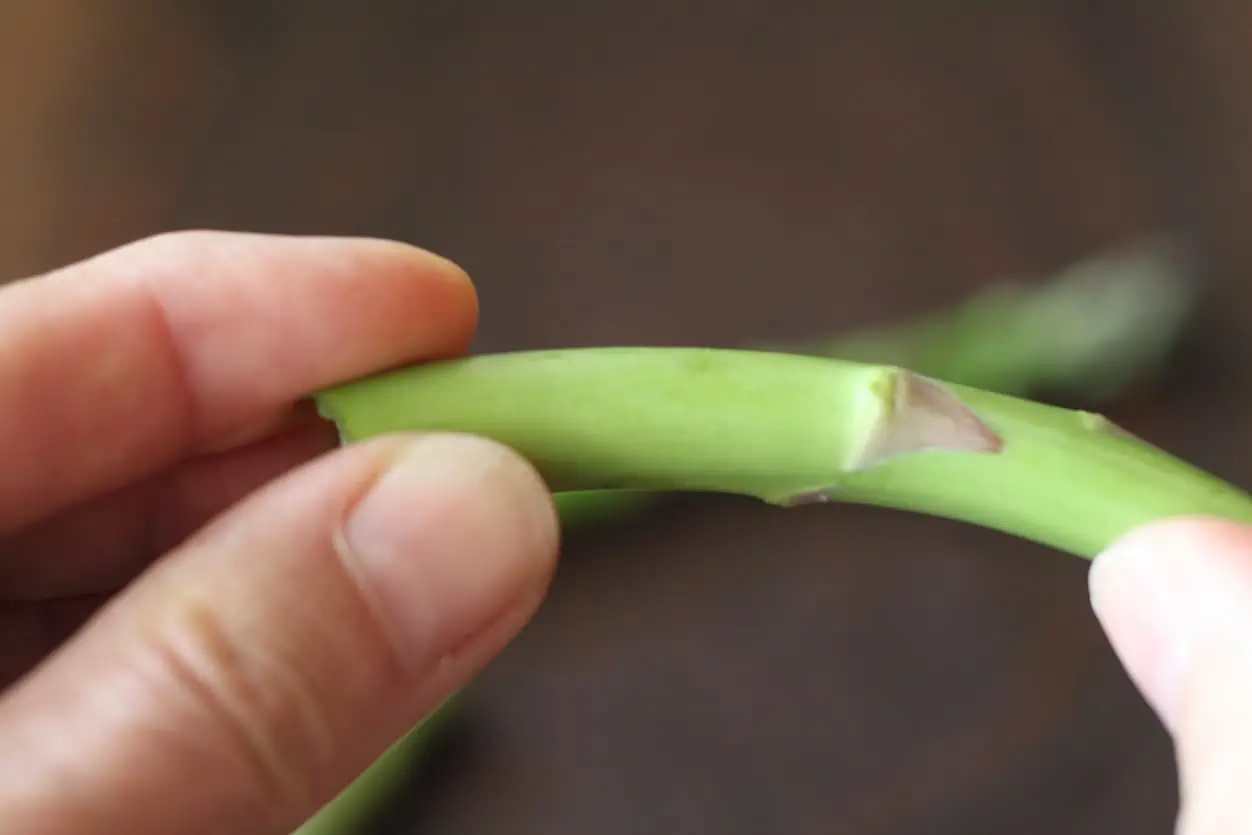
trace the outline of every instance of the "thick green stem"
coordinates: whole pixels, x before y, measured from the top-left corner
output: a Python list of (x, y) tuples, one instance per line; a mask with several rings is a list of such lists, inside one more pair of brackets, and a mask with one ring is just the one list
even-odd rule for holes
[[(1087, 405), (1104, 403), (1157, 372), (1182, 332), (1193, 305), (1195, 288), (1184, 259), (1168, 239), (1145, 238), (1075, 263), (1042, 282), (1001, 282), (979, 291), (955, 306), (914, 320), (854, 332), (835, 339), (785, 347), (790, 352), (905, 367), (921, 375), (1002, 393), (1026, 397), (1047, 394)], [(649, 494), (585, 491), (558, 495), (557, 502), (564, 528), (571, 529), (622, 517), (648, 506)]]
[(1041, 391), (1086, 403), (1105, 401), (1157, 370), (1177, 342), (1192, 311), (1197, 284), (1184, 257), (1168, 239), (1147, 238), (1079, 261), (1042, 282), (1001, 282), (985, 288), (954, 307), (909, 321), (847, 334), (820, 346), (800, 350), (848, 360), (901, 366), (934, 378), (1018, 396), (1030, 396)]
[[(914, 321), (865, 330), (832, 340), (793, 347), (795, 352), (906, 366), (924, 375), (1006, 393), (1027, 395), (1044, 390), (1084, 402), (1099, 402), (1117, 395), (1128, 383), (1152, 374), (1175, 342), (1191, 309), (1193, 287), (1183, 263), (1168, 240), (1145, 239), (1077, 263), (1044, 282), (993, 285), (952, 308)], [(445, 708), (412, 731), (308, 824), (298, 835), (351, 832), (394, 787), (419, 755), (433, 727), (441, 723)], [(555, 498), (566, 529), (614, 519), (647, 506), (655, 493), (609, 490), (559, 493)]]
[(516, 353), (451, 360), (391, 372), (321, 393), (316, 399), (323, 414), (337, 423), (346, 442), (397, 431), (461, 431), (492, 437), (518, 450), (540, 469), (554, 491), (630, 489), (728, 492), (750, 495), (775, 504), (836, 500), (892, 507), (967, 521), (1089, 558), (1130, 528), (1164, 516), (1205, 513), (1252, 522), (1252, 501), (1246, 493), (1120, 431), (1099, 417), (951, 384), (940, 384), (903, 369), (776, 353), (686, 348), (600, 348)]
[(358, 832), (363, 821), (376, 812), (380, 804), (409, 777), (411, 768), (425, 752), (433, 737), (443, 730), (447, 718), (455, 708), (456, 695), (446, 701), (421, 723), (395, 744), (338, 797), (296, 831), (294, 835), (347, 835)]

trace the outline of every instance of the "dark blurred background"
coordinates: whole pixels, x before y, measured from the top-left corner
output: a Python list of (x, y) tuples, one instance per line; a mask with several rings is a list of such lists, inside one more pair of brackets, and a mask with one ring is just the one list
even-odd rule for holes
[[(1137, 233), (1165, 229), (1186, 237), (1202, 256), (1205, 292), (1199, 330), (1219, 365), (1194, 364), (1190, 386), (1137, 399), (1119, 418), (1141, 434), (1226, 477), (1252, 483), (1252, 389), (1236, 368), (1252, 337), (1239, 318), (1252, 295), (1252, 99), (1245, 94), (1252, 52), (1252, 5), (1205, 2), (838, 0), (419, 2), (48, 0), (0, 4), (0, 274), (16, 278), (167, 228), (216, 227), (295, 233), (358, 233), (402, 238), (456, 259), (476, 277), (484, 308), (479, 350), (618, 343), (727, 345), (806, 338), (940, 308), (1007, 274), (1041, 274)], [(571, 540), (548, 606), (472, 692), (462, 725), (392, 811), (382, 831), (422, 833), (857, 833), (1170, 833), (1177, 800), (1169, 743), (1116, 664), (1087, 608), (1084, 563), (986, 531), (902, 514), (842, 506), (779, 512), (745, 500), (715, 498), (678, 502), (632, 525)]]

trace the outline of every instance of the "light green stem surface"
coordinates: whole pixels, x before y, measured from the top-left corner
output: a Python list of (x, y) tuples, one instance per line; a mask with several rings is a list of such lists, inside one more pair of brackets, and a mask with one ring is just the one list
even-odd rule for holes
[(398, 431), (462, 431), (494, 438), (519, 451), (539, 468), (554, 491), (630, 489), (728, 492), (749, 495), (777, 504), (823, 499), (888, 506), (965, 521), (1089, 558), (1132, 527), (1165, 516), (1208, 513), (1252, 522), (1252, 501), (1246, 493), (1112, 427), (1100, 417), (952, 384), (938, 385), (898, 368), (776, 353), (688, 348), (598, 348), (500, 354), (445, 361), (380, 375), (319, 394), (319, 409), (337, 423), (346, 442)]
[(411, 768), (425, 752), (433, 737), (443, 730), (445, 721), (455, 708), (458, 697), (454, 695), (443, 703), (429, 716), (388, 750), (333, 801), (296, 831), (295, 835), (355, 835), (363, 824), (393, 792), (409, 777)]
[[(904, 366), (924, 375), (1006, 393), (1029, 395), (1043, 389), (1085, 402), (1099, 402), (1117, 395), (1127, 384), (1153, 374), (1177, 339), (1191, 309), (1194, 285), (1181, 258), (1167, 239), (1143, 239), (1076, 263), (1043, 282), (1003, 283), (987, 288), (954, 307), (916, 320), (865, 330), (832, 340), (791, 347), (795, 352)], [(298, 835), (339, 835), (354, 830), (398, 784), (450, 708), (446, 707), (413, 730), (303, 828)], [(622, 517), (648, 506), (657, 494), (642, 491), (592, 490), (558, 493), (556, 500), (564, 528), (572, 529)]]
[[(1042, 282), (1001, 282), (985, 288), (952, 307), (908, 321), (865, 329), (836, 338), (782, 348), (790, 352), (904, 367), (925, 376), (1002, 393), (1028, 397), (1047, 394), (1088, 405), (1104, 403), (1158, 372), (1182, 333), (1193, 306), (1196, 284), (1180, 251), (1166, 238), (1144, 238), (1076, 262)], [(615, 491), (585, 491), (558, 495), (556, 500), (564, 528), (571, 530), (627, 516), (649, 505), (650, 494)]]
[(928, 376), (1015, 396), (1031, 396), (1042, 390), (1086, 403), (1105, 401), (1159, 369), (1184, 329), (1193, 308), (1198, 284), (1179, 248), (1167, 239), (1147, 238), (1105, 251), (1073, 264), (1042, 282), (1002, 281), (983, 289), (956, 306), (908, 321), (842, 335), (824, 345), (800, 350), (849, 360), (897, 365)]

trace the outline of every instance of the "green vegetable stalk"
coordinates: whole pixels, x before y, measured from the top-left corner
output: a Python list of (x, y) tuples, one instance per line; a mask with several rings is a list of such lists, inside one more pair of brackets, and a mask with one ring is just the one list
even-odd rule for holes
[[(1003, 282), (986, 289), (953, 308), (908, 322), (857, 332), (835, 340), (789, 347), (796, 352), (908, 367), (921, 375), (1008, 394), (1027, 395), (1046, 392), (1079, 402), (1100, 403), (1118, 395), (1127, 386), (1148, 377), (1159, 368), (1184, 326), (1194, 297), (1185, 264), (1168, 240), (1144, 239), (1076, 263), (1044, 282)], [(452, 700), (416, 728), (297, 833), (319, 835), (352, 831), (398, 783), (418, 758), (430, 734), (439, 729), (456, 702)], [(565, 528), (570, 529), (622, 517), (648, 506), (659, 493), (616, 490), (586, 490), (556, 494), (556, 502)], [(1064, 419), (1083, 427), (1094, 438), (1106, 437), (1096, 418), (1073, 416)], [(856, 500), (846, 491), (840, 498)]]
[(322, 413), (338, 425), (345, 443), (398, 431), (463, 431), (497, 439), (533, 461), (555, 492), (578, 490), (710, 491), (749, 495), (777, 505), (834, 500), (891, 507), (960, 520), (1031, 540), (1089, 558), (1131, 528), (1167, 515), (1206, 514), (1252, 522), (1252, 497), (1091, 415), (954, 384), (941, 383), (900, 368), (778, 353), (684, 348), (603, 348), (514, 353), (444, 361), (383, 374), (327, 391), (316, 397)]
[(411, 769), (425, 752), (429, 744), (445, 727), (446, 721), (455, 709), (456, 695), (444, 702), (422, 722), (395, 744), (353, 782), (352, 786), (299, 829), (296, 835), (355, 835), (364, 821), (378, 811), (378, 807), (409, 777)]
[[(892, 325), (870, 328), (831, 340), (784, 348), (788, 351), (907, 368), (924, 376), (1017, 396), (1053, 395), (1067, 401), (1088, 404), (1105, 403), (1160, 370), (1185, 327), (1194, 302), (1194, 287), (1185, 259), (1167, 239), (1145, 238), (1080, 261), (1040, 283), (1000, 281), (947, 310)], [(563, 526), (568, 530), (626, 516), (648, 506), (656, 496), (641, 492), (584, 491), (556, 496)]]
[(1069, 401), (1104, 402), (1159, 370), (1189, 320), (1197, 285), (1179, 248), (1166, 239), (1146, 238), (1079, 261), (1043, 282), (1002, 281), (982, 290), (955, 307), (910, 321), (849, 334), (805, 351), (856, 361), (897, 365), (934, 378), (1018, 396), (1029, 396), (1044, 391)]

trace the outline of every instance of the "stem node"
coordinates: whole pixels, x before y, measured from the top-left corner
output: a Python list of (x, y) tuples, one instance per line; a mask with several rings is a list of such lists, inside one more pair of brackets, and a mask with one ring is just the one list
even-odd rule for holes
[(1003, 450), (1003, 440), (967, 405), (940, 383), (902, 369), (889, 369), (883, 399), (883, 408), (879, 422), (849, 468), (853, 471), (866, 470), (900, 455), (926, 451), (936, 451), (995, 454)]

